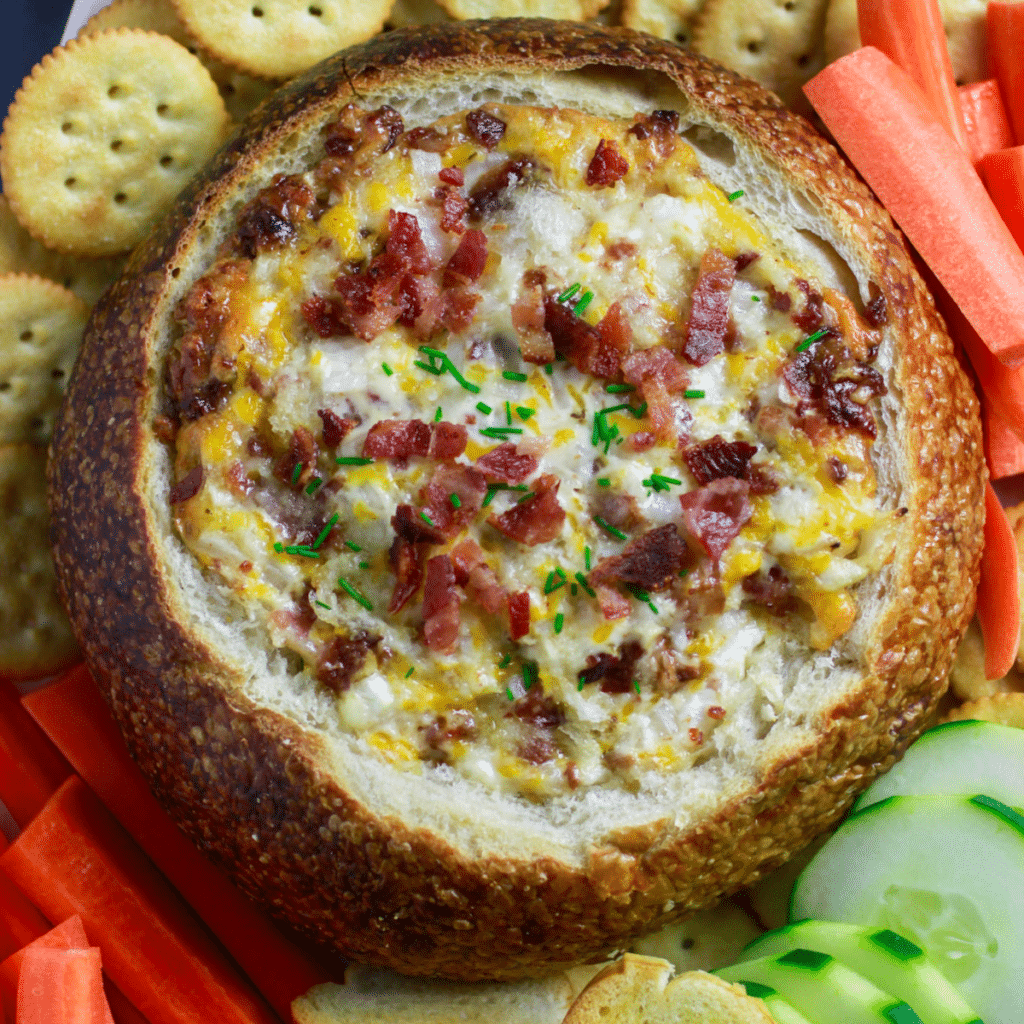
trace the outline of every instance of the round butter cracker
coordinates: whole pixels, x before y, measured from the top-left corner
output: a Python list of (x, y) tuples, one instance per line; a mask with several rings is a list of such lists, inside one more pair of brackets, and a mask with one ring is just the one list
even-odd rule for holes
[(624, 0), (622, 15), (622, 24), (633, 29), (647, 32), (653, 35), (687, 45), (691, 42), (694, 22), (702, 7), (704, 0)]
[(391, 7), (391, 0), (173, 0), (177, 12), (189, 32), (205, 50), (227, 65), (256, 76), (271, 79), (290, 78), (344, 47), (366, 40), (381, 30)]
[(56, 582), (48, 538), (49, 520), (46, 498), (46, 452), (44, 448), (25, 444), (0, 446), (0, 558), (4, 567), (0, 582), (0, 675), (12, 678), (37, 678), (58, 672), (78, 660), (79, 652), (64, 611), (57, 597)]
[[(987, 77), (986, 18), (987, 0), (939, 0), (939, 6), (943, 19), (954, 75), (959, 85), (983, 80)], [(858, 25), (856, 0), (830, 0), (825, 27), (825, 52), (827, 61), (831, 62), (859, 48), (861, 43)]]
[(459, 19), (510, 17), (541, 17), (566, 20), (581, 21), (591, 18), (608, 5), (609, 0), (439, 0), (443, 8), (452, 16)]
[(825, 66), (824, 44), (825, 0), (709, 0), (695, 22), (692, 44), (694, 50), (756, 80), (779, 95), (787, 105), (800, 110), (810, 109), (802, 94), (802, 85)]
[(70, 291), (45, 278), (23, 274), (0, 275), (0, 444), (27, 442), (45, 446), (51, 437), (54, 418), (65, 391), (68, 377), (75, 361), (89, 313), (89, 306)]
[(387, 28), (402, 28), (420, 25), (441, 23), (451, 20), (446, 11), (434, 0), (396, 0), (388, 16), (386, 24)]
[(0, 275), (23, 273), (45, 277), (67, 288), (90, 306), (94, 305), (105, 290), (120, 274), (124, 262), (123, 258), (115, 257), (93, 259), (68, 255), (48, 249), (30, 235), (18, 222), (5, 198), (0, 194)]
[(10, 109), (0, 139), (0, 167), (6, 196), (17, 218), (30, 233), (51, 248), (84, 256), (108, 256), (126, 251), (139, 242), (195, 173), (218, 148), (228, 127), (228, 115), (214, 81), (198, 59), (168, 36), (143, 30), (115, 29), (69, 42), (42, 60), (25, 80)]
[(1020, 692), (994, 693), (993, 695), (964, 703), (955, 709), (947, 716), (946, 721), (977, 720), (1019, 728), (1024, 728), (1024, 693)]
[(79, 38), (114, 28), (135, 28), (158, 32), (168, 36), (193, 53), (205, 66), (216, 84), (231, 118), (237, 122), (243, 119), (273, 90), (273, 84), (238, 71), (222, 63), (203, 51), (190, 35), (175, 10), (170, 0), (114, 0), (88, 20), (78, 34)]

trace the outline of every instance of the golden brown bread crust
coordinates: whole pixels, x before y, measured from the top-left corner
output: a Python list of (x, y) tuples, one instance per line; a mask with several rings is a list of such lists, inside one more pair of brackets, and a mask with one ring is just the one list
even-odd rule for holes
[[(301, 928), (355, 958), (416, 974), (499, 979), (536, 975), (626, 944), (632, 936), (666, 923), (766, 872), (839, 818), (854, 796), (918, 734), (943, 690), (954, 647), (973, 609), (980, 553), (984, 475), (977, 401), (896, 229), (834, 150), (768, 92), (669, 44), (628, 32), (586, 25), (520, 20), (435, 26), (419, 32), (398, 31), (338, 55), (276, 94), (226, 147), (153, 237), (133, 256), (128, 274), (97, 307), (54, 440), (51, 475), (52, 529), (59, 577), (77, 634), (133, 754), (158, 796), (186, 832), (225, 866), (244, 889)], [(833, 214), (845, 236), (864, 251), (870, 274), (902, 322), (907, 340), (893, 380), (904, 402), (910, 485), (901, 496), (909, 526), (897, 551), (891, 583), (901, 595), (872, 631), (867, 658), (873, 670), (822, 725), (816, 740), (773, 765), (760, 786), (680, 836), (661, 823), (609, 836), (580, 869), (555, 860), (467, 859), (436, 836), (378, 816), (341, 790), (316, 764), (320, 742), (278, 714), (250, 705), (231, 666), (201, 645), (175, 613), (159, 559), (144, 475), (147, 431), (163, 370), (153, 362), (150, 333), (177, 264), (213, 212), (283, 137), (354, 95), (393, 82), (422, 83), (438, 72), (569, 70), (594, 65), (661, 72), (671, 78), (705, 117), (744, 132)]]

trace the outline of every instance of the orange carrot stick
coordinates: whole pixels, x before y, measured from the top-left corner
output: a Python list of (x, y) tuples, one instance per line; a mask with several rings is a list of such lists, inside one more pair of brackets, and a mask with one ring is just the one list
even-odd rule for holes
[(804, 87), (808, 98), (861, 175), (865, 178), (992, 352), (1010, 366), (1024, 361), (1024, 256), (1008, 231), (965, 152), (958, 147), (912, 80), (874, 47), (864, 47), (830, 64)]
[(965, 152), (970, 151), (938, 0), (857, 0), (858, 22), (862, 45), (876, 47), (912, 78), (918, 85), (934, 113)]
[(50, 930), (43, 933), (31, 942), (9, 956), (0, 965), (0, 1003), (9, 1017), (14, 1018), (21, 969), (26, 953), (31, 949), (38, 947), (53, 949), (86, 949), (90, 946), (80, 917), (75, 915)]
[(991, 478), (998, 479), (1024, 473), (1024, 442), (1017, 435), (998, 415), (987, 400), (983, 400), (983, 420), (985, 431), (985, 452)]
[(24, 697), (25, 707), (101, 800), (202, 918), (282, 1018), (288, 1019), (291, 1002), (316, 984), (331, 980), (333, 975), (311, 960), (187, 840), (153, 797), (142, 774), (131, 759), (111, 715), (86, 667), (78, 666), (50, 686)]
[(34, 815), (71, 772), (68, 763), (22, 707), (16, 692), (8, 682), (0, 682), (0, 801), (5, 804), (20, 828), (26, 827)]
[(107, 972), (126, 996), (154, 1024), (276, 1024), (276, 1017), (244, 980), (144, 855), (77, 776), (70, 777), (0, 859), (0, 867), (46, 915), (56, 920), (80, 913), (90, 939), (102, 949)]
[(988, 679), (999, 679), (1007, 674), (1015, 661), (1019, 644), (1020, 618), (1017, 549), (1011, 526), (991, 484), (987, 484), (985, 501), (986, 513), (983, 550), (976, 613), (983, 637), (985, 653), (985, 674)]
[(1012, 147), (1014, 139), (1005, 105), (996, 78), (959, 87), (958, 94), (972, 161), (976, 167), (981, 159), (989, 153)]
[[(37, 938), (48, 930), (50, 925), (15, 884), (0, 872), (0, 955), (5, 959), (13, 953)], [(0, 856), (9, 848), (6, 840), (0, 834)]]
[(17, 1001), (16, 1024), (114, 1024), (103, 990), (101, 956), (99, 948), (75, 949), (54, 949), (35, 946), (27, 950), (21, 969)]
[(987, 47), (990, 73), (998, 80), (1003, 98), (1006, 104), (1016, 144), (1024, 144), (1024, 10), (1019, 3), (990, 0), (987, 9)]
[[(992, 199), (1012, 235), (1020, 246), (1024, 246), (1024, 145), (987, 154), (980, 162), (981, 172)], [(1024, 63), (1024, 52), (1020, 57)]]

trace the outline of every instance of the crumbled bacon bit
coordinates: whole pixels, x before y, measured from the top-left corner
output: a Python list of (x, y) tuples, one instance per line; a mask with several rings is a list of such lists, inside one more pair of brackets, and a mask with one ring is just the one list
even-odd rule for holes
[(478, 730), (473, 716), (468, 710), (454, 709), (436, 717), (424, 731), (424, 740), (432, 760), (446, 761), (448, 756), (445, 746), (455, 741), (471, 740), (477, 738)]
[(323, 647), (318, 659), (315, 677), (336, 695), (348, 690), (356, 673), (362, 668), (371, 649), (380, 641), (380, 637), (372, 636), (362, 630), (348, 637), (336, 635)]
[(726, 713), (725, 709), (723, 707), (716, 705), (712, 705), (708, 707), (706, 714), (709, 718), (720, 721), (725, 719)]
[(535, 485), (535, 493), (525, 501), (518, 503), (502, 514), (489, 516), (487, 522), (511, 539), (530, 546), (551, 541), (560, 534), (566, 513), (557, 500), (558, 481), (553, 475), (541, 475)]
[(396, 536), (389, 551), (389, 563), (396, 579), (388, 607), (388, 613), (393, 615), (400, 611), (416, 591), (422, 581), (424, 556), (426, 545), (421, 543), (415, 543), (401, 536)]
[(171, 505), (179, 504), (190, 499), (196, 495), (202, 487), (204, 482), (204, 469), (201, 464), (196, 466), (191, 470), (176, 484), (170, 489), (169, 500)]
[(645, 649), (636, 639), (625, 641), (619, 648), (617, 657), (605, 652), (589, 655), (587, 659), (587, 668), (579, 673), (579, 679), (585, 685), (600, 681), (602, 692), (614, 694), (623, 694), (633, 690), (634, 673), (636, 664), (643, 655)]
[(613, 141), (601, 138), (595, 152), (588, 166), (585, 179), (588, 186), (611, 187), (625, 176), (629, 169), (629, 163), (620, 152)]
[(688, 448), (684, 451), (683, 456), (692, 474), (701, 486), (707, 484), (713, 480), (725, 477), (748, 478), (748, 463), (757, 450), (756, 446), (742, 441), (726, 442), (722, 436), (717, 434), (711, 439)]
[(619, 240), (609, 244), (606, 248), (606, 252), (609, 258), (615, 261), (622, 260), (634, 256), (638, 252), (638, 248), (636, 244), (625, 240)]
[(502, 140), (507, 128), (507, 124), (499, 118), (481, 108), (467, 112), (465, 119), (466, 128), (471, 137), (486, 149), (491, 150)]
[(736, 264), (714, 247), (705, 252), (702, 258), (696, 284), (693, 291), (690, 317), (686, 327), (686, 335), (683, 353), (687, 360), (697, 366), (704, 366), (711, 358), (725, 351), (725, 341), (729, 320), (729, 301), (736, 274)]
[[(469, 522), (480, 509), (487, 491), (487, 485), (484, 476), (474, 468), (458, 463), (444, 463), (436, 468), (429, 482), (421, 491), (426, 513), (430, 518), (435, 528), (446, 537), (452, 537)], [(460, 503), (458, 507), (451, 503), (451, 494), (457, 495)]]
[(538, 765), (553, 760), (558, 750), (551, 741), (541, 736), (535, 736), (518, 746), (517, 751), (519, 758), (528, 763)]
[(638, 115), (635, 124), (627, 131), (640, 140), (651, 140), (656, 154), (663, 159), (671, 154), (676, 144), (676, 136), (679, 126), (679, 113), (672, 110), (655, 110), (649, 115)]
[(688, 729), (688, 736), (691, 743), (698, 746), (702, 745), (704, 741), (704, 737), (703, 732), (698, 728), (692, 727)]
[(528, 591), (523, 591), (508, 596), (508, 609), (511, 640), (516, 641), (527, 635), (530, 629), (530, 600)]
[(441, 181), (446, 184), (458, 187), (463, 186), (465, 181), (464, 172), (458, 167), (453, 166), (443, 168), (439, 171), (438, 176)]
[(483, 272), (487, 259), (487, 236), (481, 231), (473, 229), (465, 232), (444, 269), (441, 285), (446, 289), (461, 286), (465, 286), (476, 281)]
[(405, 274), (399, 286), (398, 302), (401, 312), (398, 319), (403, 325), (411, 328), (415, 337), (422, 340), (430, 337), (445, 309), (445, 299), (441, 294), (436, 283), (428, 276)]
[(329, 448), (336, 448), (344, 439), (352, 428), (357, 425), (355, 420), (342, 417), (329, 408), (317, 409), (317, 414), (322, 422), (322, 435), (325, 446)]
[(593, 568), (588, 577), (588, 581), (593, 587), (599, 583), (619, 582), (638, 587), (646, 591), (655, 592), (666, 589), (680, 571), (691, 563), (692, 557), (675, 524), (669, 523), (649, 531), (631, 542), (618, 554), (603, 559)]
[(646, 431), (638, 431), (628, 438), (626, 444), (629, 449), (636, 453), (641, 453), (649, 450), (655, 446), (657, 439), (654, 433)]
[[(291, 486), (300, 488), (305, 486), (314, 475), (319, 452), (314, 436), (308, 428), (301, 426), (293, 430), (287, 451), (276, 461), (273, 470), (275, 476), (283, 482)], [(296, 477), (297, 467), (303, 467)]]
[(760, 254), (755, 252), (748, 252), (738, 255), (734, 260), (736, 268), (736, 272), (740, 273), (753, 263), (760, 258)]
[(492, 615), (497, 614), (505, 610), (508, 604), (508, 594), (500, 584), (494, 571), (485, 561), (483, 551), (475, 541), (467, 537), (462, 540), (451, 551), (457, 583), (465, 589), (468, 596)]
[(345, 320), (343, 308), (336, 301), (317, 295), (313, 295), (301, 304), (300, 309), (303, 317), (307, 323), (320, 338), (340, 337), (351, 333), (350, 328)]
[(752, 510), (748, 499), (749, 487), (747, 482), (731, 477), (724, 477), (680, 496), (684, 521), (688, 530), (701, 545), (711, 558), (717, 561), (751, 516)]
[(157, 439), (166, 444), (170, 444), (175, 440), (178, 430), (178, 426), (175, 420), (168, 416), (161, 414), (157, 414), (154, 418), (152, 426), (153, 432)]
[(565, 716), (560, 706), (550, 697), (545, 694), (542, 685), (536, 681), (525, 695), (514, 702), (508, 714), (538, 729), (554, 730), (565, 722)]
[(435, 525), (427, 522), (419, 516), (415, 509), (409, 504), (402, 504), (397, 506), (396, 511), (391, 520), (391, 524), (398, 537), (411, 543), (442, 543), (446, 538), (444, 532)]
[(827, 460), (827, 466), (830, 478), (834, 483), (839, 484), (843, 482), (848, 476), (848, 469), (845, 463), (835, 456), (829, 456)]
[(599, 516), (612, 526), (622, 530), (631, 530), (646, 522), (635, 498), (629, 494), (606, 489), (601, 489), (594, 494), (590, 501), (590, 510), (593, 515)]
[(388, 152), (396, 143), (404, 131), (404, 122), (398, 111), (389, 105), (384, 105), (366, 116), (364, 124), (364, 134), (369, 142), (374, 144), (380, 154)]
[(533, 474), (538, 469), (538, 460), (532, 455), (519, 453), (514, 442), (504, 442), (476, 460), (476, 467), (490, 480), (511, 484), (518, 484)]
[(386, 244), (386, 252), (400, 262), (403, 269), (416, 274), (426, 274), (434, 267), (426, 248), (418, 219), (414, 214), (390, 210), (388, 216), (388, 238)]
[(464, 453), (468, 442), (468, 434), (465, 426), (444, 421), (431, 424), (431, 435), (428, 453), (428, 457), (445, 460), (456, 458)]
[(465, 197), (459, 192), (451, 188), (444, 188), (440, 197), (442, 204), (442, 215), (440, 223), (441, 229), (448, 233), (462, 234), (466, 228), (465, 220), (468, 207), (468, 203)]
[(759, 571), (744, 578), (742, 582), (742, 588), (745, 594), (774, 613), (780, 615), (792, 610), (796, 605), (789, 579), (779, 565), (774, 565), (767, 573)]
[(483, 175), (474, 187), (469, 196), (469, 210), (470, 220), (477, 221), (489, 217), (503, 208), (506, 201), (506, 193), (524, 183), (529, 172), (535, 164), (529, 157), (519, 156)]
[(412, 129), (406, 134), (405, 143), (410, 149), (417, 149), (428, 152), (441, 153), (445, 152), (457, 141), (458, 133), (444, 134), (429, 126), (420, 126)]
[(632, 337), (632, 330), (619, 304), (613, 304), (596, 328), (576, 315), (569, 306), (556, 300), (555, 296), (548, 294), (544, 298), (545, 328), (551, 336), (556, 351), (564, 355), (578, 371), (606, 379), (616, 379), (620, 376), (622, 359), (628, 354)]
[(519, 337), (520, 349), (524, 361), (536, 364), (547, 364), (555, 359), (555, 348), (551, 337), (545, 329), (545, 299), (543, 289), (543, 281), (536, 281), (533, 272), (529, 271), (524, 276), (523, 289), (511, 308), (511, 319)]
[(787, 312), (791, 309), (792, 303), (792, 299), (789, 293), (777, 291), (770, 283), (767, 287), (769, 299), (772, 309), (779, 312)]
[(606, 620), (615, 620), (627, 617), (630, 611), (629, 601), (615, 589), (604, 584), (598, 584), (594, 588), (597, 596), (597, 600), (603, 616)]
[(431, 439), (431, 430), (428, 424), (419, 420), (382, 420), (372, 426), (365, 439), (362, 450), (362, 457), (397, 459), (407, 458), (411, 456), (424, 456), (428, 455)]
[(247, 474), (243, 465), (239, 462), (234, 462), (227, 471), (226, 475), (229, 487), (236, 496), (244, 497), (251, 493), (255, 486), (255, 481)]
[(450, 333), (459, 334), (468, 328), (473, 321), (474, 311), (481, 298), (479, 294), (459, 288), (448, 289), (444, 294), (444, 307), (440, 321)]
[(648, 404), (648, 417), (654, 429), (655, 438), (673, 444), (678, 440), (681, 426), (688, 424), (692, 417), (686, 406), (673, 399), (673, 395), (680, 395), (685, 391), (688, 381), (688, 373), (673, 353), (663, 346), (655, 346), (649, 349), (632, 353), (622, 362), (622, 369), (625, 380), (638, 388), (642, 397)]
[(460, 626), (460, 607), (461, 597), (455, 582), (454, 568), (450, 555), (442, 554), (429, 559), (426, 564), (423, 601), (424, 639), (429, 649), (441, 653), (452, 653), (457, 645)]
[(824, 303), (823, 296), (812, 288), (808, 282), (802, 279), (798, 279), (795, 284), (803, 294), (805, 300), (801, 309), (793, 315), (792, 320), (807, 333), (812, 333), (821, 328), (824, 322)]
[(872, 327), (879, 328), (885, 325), (888, 320), (888, 314), (886, 298), (878, 286), (872, 280), (869, 284), (869, 301), (865, 307), (864, 318)]
[(569, 761), (566, 765), (563, 773), (569, 790), (573, 791), (578, 788), (582, 778), (580, 771), (575, 761)]
[(296, 223), (311, 216), (317, 200), (312, 190), (299, 176), (278, 174), (268, 188), (262, 190), (238, 215), (237, 245), (242, 254), (253, 260), (260, 251), (288, 243), (296, 234)]

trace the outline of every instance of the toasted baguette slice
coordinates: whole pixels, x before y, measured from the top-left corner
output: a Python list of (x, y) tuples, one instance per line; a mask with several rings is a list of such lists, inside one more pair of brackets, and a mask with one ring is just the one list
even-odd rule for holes
[(671, 963), (659, 958), (628, 953), (595, 977), (573, 1003), (563, 1024), (735, 1024), (775, 1024), (761, 1000), (747, 996), (742, 986), (729, 983), (703, 971), (691, 971), (674, 977)]

